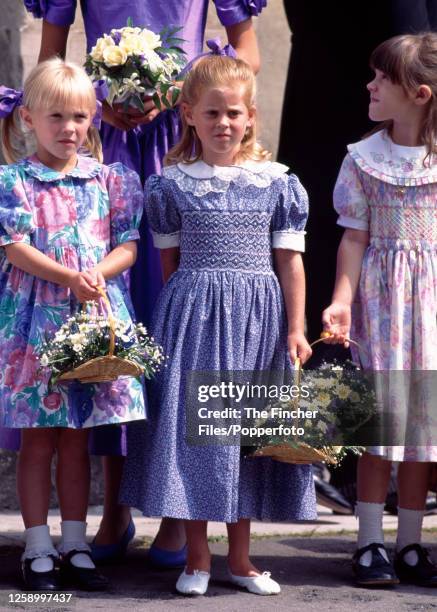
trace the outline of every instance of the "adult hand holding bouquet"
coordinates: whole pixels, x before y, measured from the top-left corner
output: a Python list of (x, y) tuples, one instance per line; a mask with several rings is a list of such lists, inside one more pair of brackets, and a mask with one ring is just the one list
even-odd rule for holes
[(115, 126), (124, 129), (128, 129), (141, 122), (152, 120), (160, 110), (173, 107), (177, 102), (180, 92), (180, 87), (176, 79), (186, 63), (185, 54), (180, 45), (184, 41), (175, 35), (181, 28), (165, 28), (157, 34), (145, 28), (134, 27), (130, 21), (125, 28), (111, 30), (110, 34), (105, 34), (97, 40), (86, 59), (85, 67), (93, 82), (103, 86), (105, 101), (115, 110), (119, 111), (121, 124)]

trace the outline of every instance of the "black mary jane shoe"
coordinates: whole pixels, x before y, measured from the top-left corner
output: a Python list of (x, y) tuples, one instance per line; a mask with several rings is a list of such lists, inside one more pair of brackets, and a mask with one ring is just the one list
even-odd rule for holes
[(56, 571), (56, 563), (57, 559), (53, 556), (48, 556), (53, 562), (53, 567), (51, 570), (44, 572), (37, 572), (31, 569), (31, 565), (35, 558), (27, 558), (22, 561), (22, 567), (21, 565), (23, 583), (26, 591), (55, 591), (60, 589), (59, 580)]
[[(399, 579), (404, 583), (427, 587), (437, 587), (437, 566), (433, 564), (426, 549), (416, 542), (407, 546), (400, 550), (395, 556), (394, 565)], [(418, 561), (416, 565), (412, 566), (408, 564), (404, 561), (404, 556), (411, 551), (415, 551), (418, 557)]]
[[(399, 584), (399, 580), (390, 561), (386, 561), (380, 550), (386, 550), (383, 544), (379, 543), (372, 543), (357, 550), (353, 556), (353, 570), (355, 574), (355, 581), (358, 586), (382, 586)], [(368, 551), (371, 551), (372, 557), (370, 566), (366, 566), (359, 563), (360, 558)]]
[(104, 576), (95, 568), (86, 568), (78, 567), (72, 564), (71, 560), (73, 556), (80, 553), (88, 555), (92, 559), (91, 554), (87, 551), (73, 550), (61, 557), (60, 570), (60, 581), (63, 587), (71, 587), (86, 591), (102, 591), (107, 589), (109, 585), (108, 579)]

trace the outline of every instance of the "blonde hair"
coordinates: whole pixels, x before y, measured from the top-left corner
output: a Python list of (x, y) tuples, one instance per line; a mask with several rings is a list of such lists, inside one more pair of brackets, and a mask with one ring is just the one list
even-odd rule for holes
[[(46, 110), (58, 105), (61, 109), (73, 104), (77, 104), (79, 108), (88, 109), (93, 116), (96, 111), (96, 98), (92, 83), (85, 71), (79, 65), (57, 58), (53, 58), (40, 63), (33, 69), (24, 83), (23, 104), (29, 111)], [(19, 109), (15, 108), (12, 114), (2, 120), (1, 131), (1, 143), (4, 156), (8, 163), (12, 163), (25, 156), (26, 133), (19, 115)], [(92, 124), (88, 131), (86, 140), (83, 145), (100, 163), (103, 159), (102, 148), (98, 131)]]
[[(386, 74), (393, 83), (402, 86), (406, 92), (416, 90), (422, 85), (426, 85), (430, 88), (432, 95), (428, 105), (428, 109), (420, 131), (420, 144), (425, 145), (427, 150), (427, 158), (437, 152), (437, 33), (426, 32), (419, 34), (411, 34), (396, 36), (389, 39), (380, 44), (372, 53), (370, 59), (370, 65), (372, 69), (377, 69)], [(384, 129), (392, 130), (392, 121), (386, 121), (379, 124), (371, 133)]]
[[(244, 101), (248, 109), (254, 108), (256, 90), (254, 73), (248, 64), (242, 60), (225, 56), (211, 55), (199, 60), (188, 74), (183, 84), (180, 102), (193, 106), (198, 102), (203, 91), (208, 88), (220, 86), (231, 86), (235, 84), (241, 84), (244, 88)], [(198, 137), (194, 126), (189, 126), (183, 113), (181, 110), (182, 134), (180, 141), (167, 154), (164, 159), (165, 166), (182, 162), (195, 162), (202, 156), (202, 145)], [(248, 126), (237, 156), (238, 161), (249, 159), (256, 160), (265, 160), (271, 158), (271, 153), (264, 149), (256, 140), (256, 124), (254, 116), (252, 125)]]

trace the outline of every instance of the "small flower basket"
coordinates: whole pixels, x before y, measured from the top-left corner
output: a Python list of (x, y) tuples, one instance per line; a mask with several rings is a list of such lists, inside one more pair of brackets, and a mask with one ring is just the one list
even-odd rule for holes
[[(145, 328), (140, 324), (125, 323), (114, 318), (110, 303), (104, 290), (99, 288), (102, 298), (99, 304), (99, 312), (90, 313), (83, 310), (70, 317), (52, 338), (47, 340), (41, 351), (40, 362), (42, 367), (51, 369), (50, 383), (65, 382), (77, 380), (83, 383), (95, 383), (113, 381), (122, 376), (138, 377), (144, 375), (149, 379), (158, 371), (164, 360), (162, 349), (149, 337)], [(107, 314), (102, 314), (102, 301), (105, 305)]]
[[(264, 428), (268, 427), (281, 432), (277, 435), (260, 437), (257, 446), (250, 455), (254, 457), (269, 457), (282, 462), (300, 464), (307, 464), (320, 461), (335, 465), (339, 464), (348, 450), (360, 454), (364, 451), (366, 447), (356, 445), (357, 432), (377, 414), (376, 396), (372, 387), (359, 368), (353, 362), (348, 361), (341, 365), (337, 363), (324, 363), (316, 370), (302, 372), (299, 361), (296, 365), (296, 384), (299, 389), (297, 397), (282, 402), (277, 401), (268, 407), (269, 417), (255, 426)], [(280, 431), (289, 430), (291, 425), (304, 433), (297, 436), (286, 435)], [(312, 345), (316, 344), (323, 340), (316, 340)]]
[(149, 95), (158, 109), (174, 107), (181, 91), (175, 81), (186, 63), (185, 51), (179, 46), (185, 41), (176, 36), (181, 27), (165, 28), (157, 34), (150, 30), (133, 26), (130, 18), (126, 27), (112, 30), (98, 39), (86, 58), (85, 68), (93, 82), (105, 82), (108, 89), (107, 104), (122, 103), (126, 109), (131, 106), (144, 113), (144, 98)]

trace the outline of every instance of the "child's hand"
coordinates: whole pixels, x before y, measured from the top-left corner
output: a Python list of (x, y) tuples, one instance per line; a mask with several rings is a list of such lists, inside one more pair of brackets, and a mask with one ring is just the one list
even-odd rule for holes
[(349, 344), (349, 338), (351, 323), (351, 307), (350, 305), (338, 302), (333, 302), (330, 306), (323, 311), (322, 318), (324, 332), (323, 332), (322, 336), (327, 344), (344, 344), (345, 348), (348, 348)]
[(68, 285), (80, 303), (88, 301), (98, 300), (101, 296), (99, 292), (95, 289), (96, 283), (94, 282), (95, 278), (88, 272), (76, 272), (72, 277)]
[(293, 365), (298, 357), (303, 365), (312, 355), (312, 350), (305, 336), (302, 332), (293, 332), (288, 334), (287, 339), (288, 348), (291, 360)]
[(94, 287), (100, 286), (102, 288), (106, 288), (106, 282), (104, 276), (101, 271), (94, 268), (91, 268), (84, 272), (84, 274), (90, 284)]

